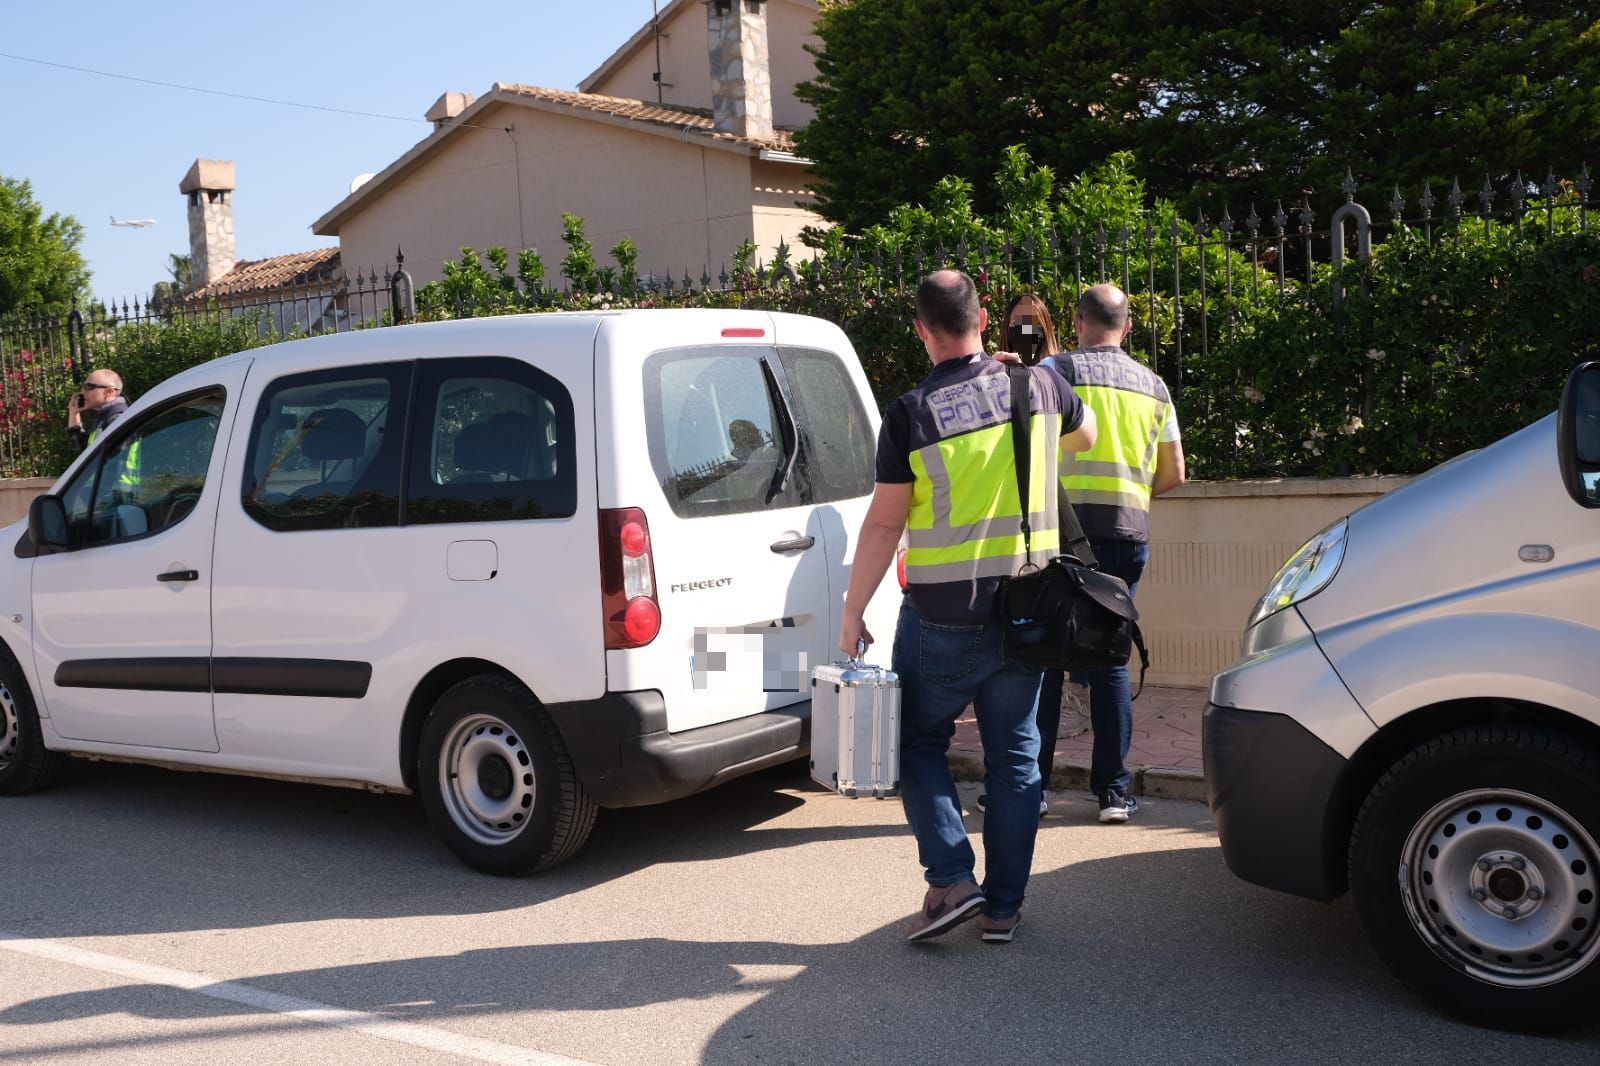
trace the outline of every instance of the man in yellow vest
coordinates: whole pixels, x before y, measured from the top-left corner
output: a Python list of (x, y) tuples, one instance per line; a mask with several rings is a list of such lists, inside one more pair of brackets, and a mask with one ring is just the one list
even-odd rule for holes
[[(1113, 284), (1100, 284), (1089, 289), (1081, 296), (1074, 322), (1079, 348), (1042, 361), (1058, 369), (1097, 417), (1102, 431), (1093, 447), (1063, 462), (1062, 481), (1102, 572), (1122, 578), (1134, 593), (1148, 560), (1150, 499), (1185, 483), (1185, 463), (1174, 405), (1165, 383), (1149, 369), (1129, 356), (1122, 347), (1132, 327), (1127, 296)], [(1132, 706), (1127, 668), (1120, 667), (1090, 672), (1074, 682), (1088, 684), (1093, 743), (1090, 784), (1099, 801), (1101, 823), (1122, 823), (1138, 810), (1125, 761), (1131, 739)], [(1062, 671), (1048, 671), (1041, 688), (1038, 727), (1045, 738), (1041, 763), (1047, 775), (1059, 719), (1063, 681)]]
[[(74, 394), (69, 403), (67, 433), (74, 452), (81, 451), (96, 440), (127, 410), (128, 404), (122, 393), (122, 379), (115, 371), (99, 368), (90, 372), (80, 392)], [(85, 414), (91, 415), (91, 424), (85, 428), (84, 421)]]
[[(858, 641), (873, 642), (862, 618), (905, 533), (905, 581), (891, 660), (902, 690), (900, 784), (906, 816), (916, 839), (928, 886), (921, 911), (905, 931), (909, 941), (934, 937), (979, 914), (984, 941), (1009, 942), (1018, 923), (1032, 858), (1041, 794), (1035, 713), (1041, 673), (1004, 658), (998, 598), (1003, 581), (1027, 562), (1010, 415), (1012, 387), (1005, 365), (984, 354), (982, 334), (988, 319), (969, 276), (946, 269), (929, 276), (917, 289), (914, 328), (934, 365), (923, 383), (889, 405), (879, 434), (875, 491), (857, 542), (838, 646), (854, 656)], [(1039, 564), (1058, 552), (1057, 456), (1087, 449), (1095, 442), (1095, 419), (1056, 371), (1032, 367), (1029, 391), (1032, 441), (1028, 520), (1032, 561)], [(958, 715), (974, 704), (985, 751), (988, 812), (984, 826), (986, 877), (981, 889), (946, 754)]]

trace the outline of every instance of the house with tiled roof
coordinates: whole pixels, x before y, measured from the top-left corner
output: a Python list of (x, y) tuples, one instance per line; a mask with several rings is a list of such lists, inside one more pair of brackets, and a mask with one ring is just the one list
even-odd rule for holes
[(426, 114), (435, 127), (429, 135), (327, 211), (312, 227), (318, 235), (337, 236), (345, 263), (381, 262), (399, 246), (418, 285), (438, 277), (463, 246), (537, 250), (553, 278), (565, 249), (561, 241), (563, 211), (582, 216), (599, 261), (624, 236), (637, 243), (641, 274), (715, 276), (740, 244), (749, 240), (769, 260), (780, 241), (794, 247), (803, 227), (825, 224), (811, 209), (810, 163), (794, 154), (793, 131), (810, 119), (810, 110), (794, 96), (795, 85), (813, 76), (815, 0), (672, 0), (573, 91), (496, 81), (483, 95), (446, 92)]
[(230, 314), (261, 312), (279, 332), (319, 332), (348, 326), (346, 307), (347, 282), (342, 269), (341, 249), (335, 246), (250, 260), (237, 259), (233, 211), (236, 174), (232, 161), (196, 159), (179, 185), (188, 202), (190, 288), (176, 296), (179, 304), (187, 313), (212, 310)]

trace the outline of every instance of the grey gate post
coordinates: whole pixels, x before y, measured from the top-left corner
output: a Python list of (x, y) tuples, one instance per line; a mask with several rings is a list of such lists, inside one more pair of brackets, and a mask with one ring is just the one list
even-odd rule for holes
[[(1354, 200), (1356, 185), (1352, 175), (1348, 171), (1343, 187), (1347, 202), (1335, 211), (1330, 221), (1331, 238), (1331, 265), (1337, 278), (1341, 272), (1345, 254), (1346, 223), (1353, 218), (1356, 228), (1358, 257), (1364, 267), (1371, 263), (1371, 216), (1369, 211)], [(1342, 305), (1344, 294), (1342, 279), (1333, 292), (1333, 301), (1335, 310)]]

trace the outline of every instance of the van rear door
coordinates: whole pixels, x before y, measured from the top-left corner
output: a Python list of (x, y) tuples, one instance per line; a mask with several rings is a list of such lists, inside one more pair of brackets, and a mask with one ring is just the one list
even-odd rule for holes
[[(874, 492), (876, 443), (880, 420), (877, 404), (864, 371), (847, 337), (835, 324), (813, 317), (779, 313), (774, 316), (778, 352), (801, 427), (805, 481), (826, 536), (830, 591), (830, 632), (836, 636), (842, 624), (844, 600), (854, 562), (858, 535)], [(866, 658), (888, 667), (901, 597), (895, 569), (891, 565), (865, 612), (866, 627), (876, 642)]]
[(658, 690), (664, 696), (669, 730), (675, 732), (789, 706), (809, 699), (809, 670), (829, 658), (833, 640), (825, 530), (805, 477), (802, 432), (767, 314), (750, 312), (708, 312), (610, 318), (597, 336), (597, 374), (609, 380), (596, 390), (610, 402), (612, 431), (600, 433), (601, 508), (638, 508), (645, 514), (660, 630), (645, 646), (607, 651), (607, 680), (610, 691)]

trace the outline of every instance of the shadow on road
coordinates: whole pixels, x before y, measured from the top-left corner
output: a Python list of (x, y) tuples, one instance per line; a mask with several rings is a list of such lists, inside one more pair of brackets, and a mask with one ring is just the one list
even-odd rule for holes
[[(959, 1060), (1322, 1062), (1596, 1061), (1596, 1037), (1540, 1040), (1474, 1029), (1429, 1012), (1394, 983), (1369, 949), (1348, 902), (1328, 907), (1254, 889), (1221, 873), (1215, 847), (1178, 847), (1079, 862), (1034, 877), (1018, 942), (1004, 947), (982, 946), (970, 926), (928, 945), (907, 945), (897, 923), (837, 944), (639, 938), (482, 949), (240, 977), (254, 987), (424, 1023), (464, 1025), (525, 1014), (518, 1042), (540, 1044), (539, 1012), (588, 1012), (749, 996), (700, 1051), (706, 1063), (939, 1062)], [(135, 773), (113, 781), (80, 783), (76, 806), (108, 804), (111, 793), (129, 793), (116, 809), (127, 817), (170, 819), (169, 848), (161, 855), (106, 854), (116, 876), (87, 884), (76, 860), (37, 870), (73, 893), (75, 918), (42, 916), (27, 927), (35, 935), (82, 935), (85, 915), (104, 912), (107, 931), (130, 932), (142, 907), (107, 908), (112, 896), (174, 891), (174, 870), (186, 871), (181, 928), (244, 925), (345, 915), (449, 914), (518, 906), (606, 881), (650, 863), (703, 859), (808, 840), (904, 833), (899, 825), (743, 833), (804, 801), (773, 789), (799, 783), (793, 770), (670, 806), (615, 814), (579, 860), (547, 877), (515, 883), (470, 875), (431, 842), (412, 805), (354, 794), (331, 801), (326, 790), (226, 784)], [(191, 1019), (245, 1014), (245, 1008), (201, 997), (170, 998), (122, 987), (32, 999), (0, 1013), (0, 1026), (123, 1013)], [(264, 899), (250, 893), (251, 878), (267, 863), (279, 871), (289, 854), (306, 873), (303, 889), (287, 898)], [(883, 890), (915, 896), (914, 870), (885, 872)], [(1162, 832), (1195, 829), (1192, 814), (1167, 823), (1154, 811), (1145, 824)], [(116, 819), (104, 811), (80, 829), (104, 841)], [(827, 873), (813, 870), (819, 895), (829, 892)]]
[[(901, 825), (762, 827), (806, 802), (786, 791), (812, 789), (803, 764), (775, 768), (668, 805), (603, 811), (590, 841), (572, 861), (536, 877), (501, 878), (475, 872), (458, 861), (436, 837), (414, 797), (370, 795), (361, 791), (115, 764), (75, 767), (69, 780), (52, 790), (0, 802), (0, 896), (7, 899), (0, 927), (33, 936), (66, 937), (245, 928), (339, 918), (383, 918), (485, 913), (534, 905), (663, 863), (712, 860), (819, 841), (905, 835)], [(5, 892), (6, 881), (23, 875), (30, 882), (27, 893)]]

